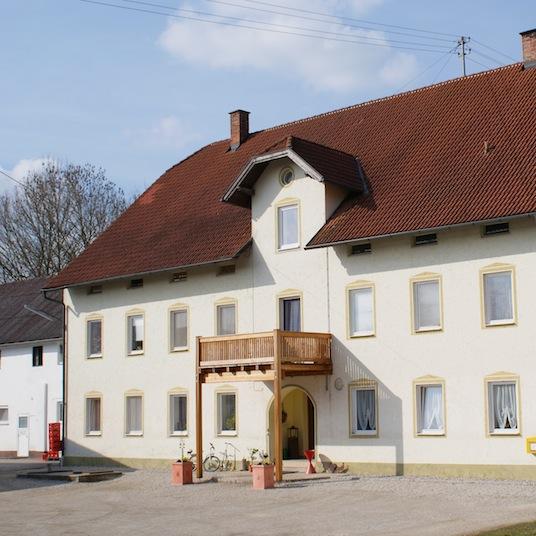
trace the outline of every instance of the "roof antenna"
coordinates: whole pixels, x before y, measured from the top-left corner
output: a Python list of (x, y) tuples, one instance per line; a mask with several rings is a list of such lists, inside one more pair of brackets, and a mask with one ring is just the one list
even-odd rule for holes
[(457, 40), (458, 56), (460, 57), (462, 66), (462, 76), (466, 77), (466, 64), (465, 57), (472, 51), (468, 46), (466, 49), (466, 46), (469, 42), (471, 38), (463, 35)]

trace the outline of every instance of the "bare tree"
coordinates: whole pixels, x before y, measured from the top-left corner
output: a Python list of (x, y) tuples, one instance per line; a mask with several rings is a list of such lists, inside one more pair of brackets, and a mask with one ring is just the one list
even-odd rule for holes
[(0, 280), (5, 282), (31, 277), (51, 276), (57, 273), (79, 254), (124, 211), (127, 205), (123, 191), (106, 177), (104, 170), (89, 164), (78, 164), (49, 161), (40, 169), (30, 172), (24, 179), (25, 186), (18, 187), (13, 193), (0, 194)]

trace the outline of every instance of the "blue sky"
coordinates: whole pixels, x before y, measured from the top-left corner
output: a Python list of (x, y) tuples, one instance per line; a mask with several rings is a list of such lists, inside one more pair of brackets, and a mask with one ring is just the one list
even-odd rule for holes
[[(0, 69), (0, 168), (20, 178), (26, 170), (48, 157), (91, 163), (104, 167), (110, 177), (129, 193), (142, 191), (169, 167), (204, 144), (228, 136), (228, 112), (239, 107), (251, 111), (251, 126), (254, 130), (458, 76), (461, 70), (457, 56), (445, 54), (443, 47), (454, 47), (454, 37), (411, 32), (411, 36), (384, 32), (401, 30), (293, 11), (284, 16), (283, 9), (248, 0), (226, 0), (234, 6), (211, 0), (145, 0), (154, 3), (233, 17), (268, 22), (264, 28), (290, 31), (289, 26), (322, 30), (335, 39), (355, 40), (361, 38), (387, 46), (378, 47), (236, 28), (88, 4), (77, 0), (0, 0)], [(265, 0), (270, 3), (346, 17), (457, 35), (467, 35), (517, 60), (521, 57), (519, 32), (536, 26), (536, 7), (533, 0), (506, 2), (498, 0), (452, 0), (445, 2), (421, 0)], [(512, 61), (474, 41), (467, 65), (469, 74), (485, 69), (472, 61), (495, 67)], [(392, 48), (394, 40), (425, 43), (434, 53)], [(177, 12), (115, 0), (101, 1), (198, 17), (186, 11)], [(0, 190), (9, 186), (7, 179), (0, 177)], [(369, 29), (348, 28), (359, 25)]]

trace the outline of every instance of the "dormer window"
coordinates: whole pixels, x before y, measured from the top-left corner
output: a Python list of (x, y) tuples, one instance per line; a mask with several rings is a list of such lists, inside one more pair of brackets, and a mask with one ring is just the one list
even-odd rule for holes
[(278, 250), (284, 250), (298, 248), (300, 244), (299, 241), (299, 208), (297, 203), (289, 204), (278, 207), (278, 215), (277, 219), (278, 225)]

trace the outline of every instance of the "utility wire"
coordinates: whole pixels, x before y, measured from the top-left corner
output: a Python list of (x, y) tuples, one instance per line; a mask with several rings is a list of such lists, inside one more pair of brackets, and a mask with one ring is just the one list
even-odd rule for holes
[(484, 65), (484, 64), (477, 61), (470, 57), (466, 58), (468, 59), (472, 62), (476, 64), (485, 68), (486, 69), (493, 69), (493, 67), (488, 65)]
[(504, 62), (498, 60), (484, 53), (474, 49), (475, 48), (472, 48), (472, 52), (490, 61), (499, 65), (499, 66), (503, 66), (504, 64)]
[(428, 48), (416, 48), (401, 46), (378, 43), (374, 43), (359, 41), (352, 39), (345, 39), (300, 33), (289, 31), (264, 28), (229, 22), (212, 20), (196, 17), (166, 13), (159, 11), (125, 6), (103, 1), (93, 0), (78, 0), (85, 3), (116, 8), (125, 10), (158, 15), (174, 18), (234, 27), (249, 29), (253, 30), (287, 35), (291, 35), (308, 38), (371, 46), (387, 47), (389, 48), (425, 52), (436, 53), (439, 51)]
[(504, 53), (499, 50), (489, 46), (473, 38), (472, 41), (477, 44), (484, 47), (489, 50), (498, 54), (514, 62), (517, 62), (518, 60)]
[[(246, 23), (264, 25), (301, 31), (314, 32), (329, 35), (342, 36), (349, 35), (343, 33), (320, 29), (316, 28), (293, 26), (280, 23), (274, 23), (231, 16), (182, 8), (139, 0), (118, 0), (134, 4), (173, 10), (190, 13), (197, 15), (222, 18)], [(422, 46), (445, 49), (446, 45), (431, 44), (419, 42), (413, 42), (393, 40), (388, 40), (384, 38), (365, 36), (367, 35), (356, 35), (356, 39), (362, 39), (376, 41), (383, 43), (389, 42), (398, 44)]]
[(16, 179), (7, 173), (0, 169), (0, 174), (4, 175), (6, 177), (19, 185), (26, 187), (26, 186), (23, 182)]
[(435, 76), (431, 83), (431, 84), (435, 84), (439, 77), (450, 61), (451, 57), (452, 57), (451, 54), (448, 54), (446, 59), (442, 66), (438, 72)]

